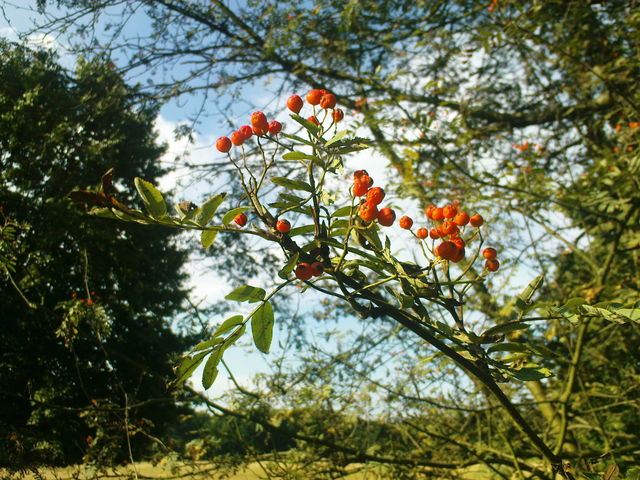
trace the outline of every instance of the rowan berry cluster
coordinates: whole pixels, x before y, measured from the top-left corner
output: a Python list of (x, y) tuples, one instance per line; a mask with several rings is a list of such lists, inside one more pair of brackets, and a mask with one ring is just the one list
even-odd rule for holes
[(378, 208), (385, 197), (385, 191), (380, 187), (372, 187), (374, 181), (365, 170), (358, 170), (353, 175), (354, 182), (351, 190), (354, 197), (365, 197), (358, 210), (358, 216), (365, 222), (372, 222), (377, 220), (380, 225), (388, 227), (392, 225), (396, 218), (395, 212), (391, 207)]
[(216, 147), (219, 152), (226, 153), (230, 151), (233, 145), (237, 147), (242, 145), (253, 136), (263, 136), (268, 134), (274, 136), (280, 133), (282, 129), (282, 124), (276, 120), (268, 121), (266, 115), (260, 111), (255, 111), (250, 118), (250, 125), (244, 125), (240, 127), (228, 136), (219, 137), (216, 142)]

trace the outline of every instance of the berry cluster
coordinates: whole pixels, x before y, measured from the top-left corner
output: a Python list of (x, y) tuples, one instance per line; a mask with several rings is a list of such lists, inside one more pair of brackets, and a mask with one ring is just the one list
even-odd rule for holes
[(372, 179), (365, 170), (358, 170), (353, 175), (354, 182), (351, 190), (354, 197), (365, 197), (359, 208), (358, 214), (361, 219), (366, 222), (372, 222), (377, 220), (380, 225), (388, 227), (394, 223), (396, 215), (393, 209), (389, 207), (377, 208), (382, 202), (385, 197), (385, 191), (380, 187), (372, 187), (373, 183)]
[(250, 125), (244, 125), (238, 128), (238, 130), (230, 134), (230, 137), (224, 136), (218, 138), (216, 142), (216, 147), (219, 152), (226, 153), (230, 151), (233, 146), (241, 146), (254, 135), (259, 136), (263, 136), (267, 134), (276, 135), (280, 133), (282, 129), (282, 124), (275, 120), (269, 122), (265, 114), (260, 111), (255, 111), (250, 118)]

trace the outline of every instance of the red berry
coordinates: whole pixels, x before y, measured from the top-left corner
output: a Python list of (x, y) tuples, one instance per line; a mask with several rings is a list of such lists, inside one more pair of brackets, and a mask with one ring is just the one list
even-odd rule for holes
[(232, 146), (232, 142), (231, 141), (228, 137), (225, 136), (219, 137), (216, 142), (216, 147), (219, 152), (226, 153), (230, 150)]
[(287, 233), (291, 230), (291, 225), (289, 221), (285, 219), (279, 219), (276, 224), (276, 228), (279, 232), (283, 233)]
[(320, 123), (319, 122), (317, 118), (313, 115), (307, 118), (307, 120), (316, 125), (319, 126)]
[(354, 197), (360, 197), (366, 194), (369, 188), (368, 183), (363, 182), (359, 181), (355, 181), (352, 188), (352, 193)]
[(432, 219), (432, 214), (434, 209), (435, 210), (437, 208), (436, 206), (432, 204), (425, 208), (425, 213), (427, 217), (428, 218)]
[(491, 260), (495, 260), (497, 257), (497, 252), (494, 248), (488, 247), (483, 250), (482, 254), (485, 259)]
[(245, 140), (244, 136), (241, 132), (237, 131), (235, 132), (234, 132), (230, 135), (231, 139), (231, 143), (232, 142), (234, 146), (239, 146), (243, 144)]
[(396, 216), (395, 212), (390, 207), (386, 207), (381, 209), (378, 213), (377, 218), (380, 225), (388, 227), (392, 225), (395, 220)]
[(366, 202), (360, 206), (358, 214), (361, 219), (366, 222), (370, 222), (376, 219), (378, 215), (378, 211), (377, 206)]
[(299, 113), (303, 106), (303, 102), (302, 98), (298, 95), (292, 95), (288, 98), (287, 103), (287, 107), (296, 114)]
[(491, 260), (486, 260), (485, 265), (485, 267), (488, 271), (493, 272), (497, 271), (499, 268), (500, 264), (497, 260), (493, 259), (489, 259)]
[(253, 131), (256, 135), (262, 135), (266, 134), (269, 128), (269, 124), (266, 117), (264, 113), (260, 111), (256, 111), (251, 115), (250, 119), (250, 123), (252, 127)]
[(440, 233), (437, 228), (433, 228), (429, 231), (429, 235), (431, 237), (429, 238), (436, 239), (440, 238)]
[(455, 237), (450, 240), (456, 247), (460, 249), (464, 249), (466, 245), (465, 241), (460, 237)]
[(297, 265), (294, 271), (295, 276), (299, 279), (304, 281), (308, 280), (312, 277), (313, 273), (312, 269), (308, 263), (302, 262)]
[(315, 262), (310, 265), (310, 267), (313, 276), (321, 276), (324, 272), (324, 267), (323, 263), (319, 262)]
[(368, 176), (368, 172), (365, 170), (358, 170), (354, 172), (353, 177), (354, 181), (360, 181), (360, 178), (364, 175)]
[(274, 120), (269, 123), (268, 128), (268, 133), (272, 135), (277, 135), (282, 130), (282, 126), (280, 122)]
[(251, 126), (247, 125), (242, 125), (244, 126), (239, 127), (238, 132), (241, 133), (245, 141), (252, 137), (253, 133), (253, 130)]
[(464, 226), (469, 223), (469, 216), (466, 212), (462, 211), (458, 213), (457, 214), (453, 220), (458, 226)]
[(448, 241), (444, 241), (438, 245), (434, 249), (434, 254), (439, 257), (447, 260), (451, 260), (454, 256), (456, 252), (457, 248), (452, 242)]
[(452, 262), (457, 263), (465, 257), (466, 253), (464, 247), (460, 248), (456, 246), (456, 248), (450, 259)]
[(399, 225), (401, 228), (409, 230), (412, 226), (413, 225), (413, 221), (410, 217), (406, 216), (404, 216), (399, 219)]
[(474, 214), (476, 215), (471, 216), (469, 220), (469, 223), (474, 227), (480, 227), (484, 222), (484, 221), (483, 217), (479, 214)]
[(384, 190), (380, 187), (375, 187), (368, 190), (366, 194), (366, 201), (371, 203), (375, 205), (379, 205), (383, 200), (385, 196)]
[(448, 205), (443, 208), (443, 210), (444, 218), (451, 219), (455, 217), (458, 212), (457, 213), (457, 208), (453, 205)]
[(333, 121), (336, 123), (340, 122), (344, 118), (344, 114), (343, 110), (339, 109), (335, 109), (332, 114)]
[(312, 105), (318, 105), (323, 95), (323, 91), (316, 89), (312, 89), (314, 90), (309, 91), (306, 97), (307, 102)]
[(453, 221), (449, 220), (445, 220), (439, 227), (439, 231), (443, 237), (444, 236), (454, 235), (458, 233), (459, 233), (459, 231), (458, 227)]
[(428, 232), (426, 228), (422, 227), (416, 231), (416, 236), (421, 239), (425, 239), (428, 235)]
[(324, 109), (333, 109), (336, 105), (337, 101), (336, 96), (330, 93), (328, 93), (321, 97), (320, 102), (320, 107)]
[(247, 221), (247, 215), (244, 213), (240, 213), (234, 217), (234, 221), (238, 226), (242, 227), (246, 225)]
[(437, 207), (431, 211), (431, 218), (435, 221), (442, 221), (444, 218), (443, 208)]

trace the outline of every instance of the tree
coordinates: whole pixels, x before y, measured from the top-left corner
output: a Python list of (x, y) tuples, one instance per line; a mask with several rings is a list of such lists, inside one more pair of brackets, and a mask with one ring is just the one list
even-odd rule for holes
[[(94, 184), (96, 172), (112, 167), (125, 177), (142, 175), (155, 180), (165, 172), (158, 165), (164, 147), (158, 145), (152, 124), (158, 109), (152, 104), (140, 104), (137, 90), (125, 85), (120, 76), (99, 59), (81, 61), (73, 76), (62, 69), (49, 51), (34, 51), (2, 40), (0, 103), (0, 203), (4, 220), (0, 305), (3, 327), (0, 343), (0, 445), (2, 465), (17, 468), (41, 463), (56, 464), (90, 460), (121, 460), (130, 456), (129, 447), (138, 455), (186, 409), (164, 385), (172, 375), (172, 362), (192, 340), (173, 331), (170, 323), (185, 301), (182, 266), (187, 254), (177, 247), (175, 233), (133, 226), (122, 227), (101, 219), (87, 218), (66, 196), (69, 191)], [(117, 195), (124, 200), (133, 195), (126, 185)]]
[[(566, 307), (556, 320), (524, 332), (508, 332), (512, 344), (524, 342), (556, 353), (544, 362), (557, 376), (542, 383), (531, 382), (511, 394), (537, 407), (528, 414), (558, 442), (553, 446), (587, 470), (597, 452), (633, 451), (637, 403), (633, 400), (637, 361), (637, 330), (633, 325), (614, 326), (606, 322), (617, 315), (599, 301), (613, 301), (631, 308), (638, 302), (638, 200), (637, 121), (638, 113), (636, 13), (631, 2), (491, 2), (490, 9), (475, 2), (352, 2), (318, 1), (308, 6), (283, 2), (271, 6), (250, 2), (233, 11), (223, 2), (159, 1), (120, 2), (126, 8), (144, 7), (157, 28), (134, 49), (134, 61), (122, 68), (163, 67), (174, 61), (192, 61), (195, 69), (177, 80), (156, 85), (155, 94), (164, 97), (197, 90), (220, 89), (278, 74), (285, 79), (284, 88), (300, 83), (335, 91), (347, 106), (357, 108), (377, 147), (400, 172), (399, 190), (426, 205), (457, 197), (489, 211), (509, 227), (494, 235), (505, 239), (501, 249), (519, 264), (545, 274), (546, 286), (539, 290), (544, 299)], [(500, 325), (518, 319), (518, 304), (512, 295), (494, 299), (481, 284), (471, 301), (488, 325)], [(465, 417), (454, 423), (448, 415), (435, 432), (428, 430), (434, 445), (487, 458), (475, 443), (447, 442), (445, 438), (465, 429)], [(494, 427), (510, 436), (500, 419), (488, 414), (494, 406), (473, 404), (486, 401), (478, 390), (465, 405), (462, 392), (457, 403), (473, 411), (480, 438), (487, 438)], [(613, 407), (602, 399), (609, 382), (622, 386)], [(87, 2), (67, 1), (68, 6), (82, 6), (88, 14), (97, 10)], [(383, 386), (396, 395), (408, 395), (388, 383)], [(497, 448), (507, 453), (512, 446), (504, 439)], [(435, 365), (431, 372), (436, 378), (447, 365)], [(420, 394), (422, 404), (436, 399)], [(423, 427), (415, 423), (408, 434)]]

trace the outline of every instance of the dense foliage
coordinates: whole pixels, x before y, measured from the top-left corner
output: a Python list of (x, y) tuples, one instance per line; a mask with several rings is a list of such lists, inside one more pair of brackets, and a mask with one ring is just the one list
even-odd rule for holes
[[(18, 467), (41, 463), (56, 464), (82, 460), (121, 460), (128, 457), (127, 438), (139, 449), (154, 443), (149, 435), (158, 435), (184, 410), (164, 387), (171, 374), (172, 363), (188, 341), (172, 331), (169, 323), (185, 298), (182, 267), (186, 254), (176, 248), (173, 232), (121, 225), (88, 217), (65, 196), (74, 188), (87, 188), (96, 183), (96, 173), (112, 167), (125, 177), (141, 175), (157, 179), (164, 171), (157, 166), (164, 147), (157, 145), (153, 125), (156, 109), (133, 103), (138, 93), (124, 84), (120, 76), (101, 61), (81, 62), (73, 76), (63, 70), (49, 51), (34, 51), (2, 41), (0, 68), (0, 192), (2, 231), (0, 306), (3, 327), (0, 342), (0, 465)], [(120, 195), (127, 198), (131, 193), (125, 186)]]

